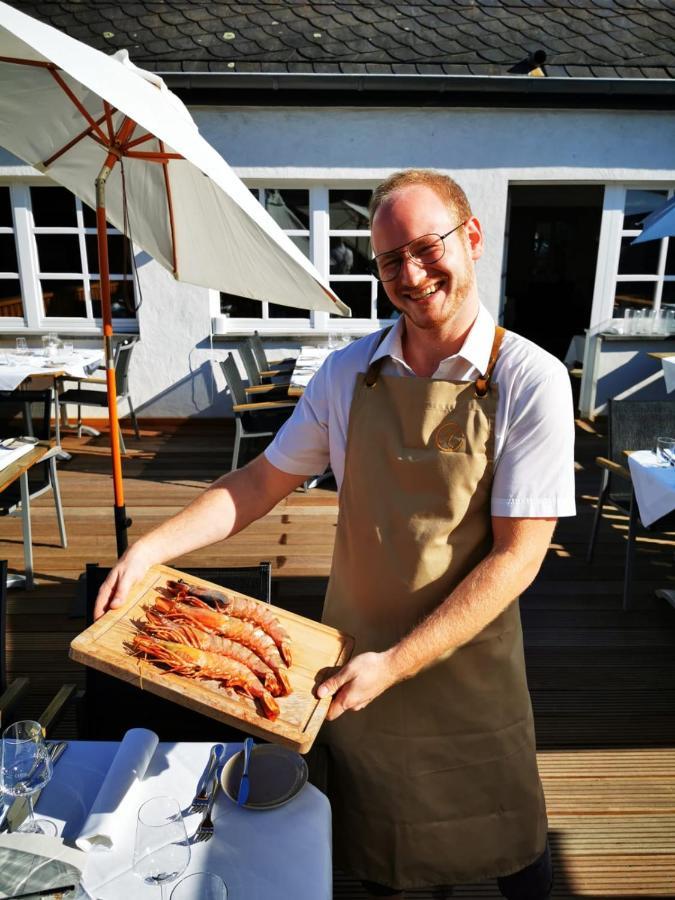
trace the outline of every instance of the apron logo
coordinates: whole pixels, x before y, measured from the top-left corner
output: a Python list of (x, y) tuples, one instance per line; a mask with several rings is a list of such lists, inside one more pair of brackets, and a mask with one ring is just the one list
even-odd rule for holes
[(437, 429), (435, 436), (435, 442), (438, 449), (444, 452), (458, 452), (465, 449), (465, 436), (463, 431), (456, 423), (448, 422)]

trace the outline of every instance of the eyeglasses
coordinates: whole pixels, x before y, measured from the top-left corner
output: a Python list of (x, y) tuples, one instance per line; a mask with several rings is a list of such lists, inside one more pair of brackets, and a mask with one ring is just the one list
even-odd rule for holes
[(466, 223), (462, 222), (442, 235), (432, 233), (424, 235), (409, 242), (396, 249), (382, 253), (369, 260), (369, 269), (372, 275), (381, 282), (388, 282), (398, 277), (404, 257), (408, 256), (419, 265), (426, 265), (434, 263), (441, 259), (445, 252), (445, 239)]

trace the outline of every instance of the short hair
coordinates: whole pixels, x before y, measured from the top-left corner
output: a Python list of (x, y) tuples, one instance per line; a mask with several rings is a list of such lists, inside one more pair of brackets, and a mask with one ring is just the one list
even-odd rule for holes
[(454, 179), (435, 170), (427, 169), (407, 169), (393, 173), (383, 182), (375, 188), (369, 203), (369, 213), (371, 226), (378, 209), (389, 197), (399, 190), (412, 185), (422, 185), (430, 188), (452, 209), (457, 212), (461, 220), (465, 221), (472, 216), (472, 211), (467, 197), (463, 189)]

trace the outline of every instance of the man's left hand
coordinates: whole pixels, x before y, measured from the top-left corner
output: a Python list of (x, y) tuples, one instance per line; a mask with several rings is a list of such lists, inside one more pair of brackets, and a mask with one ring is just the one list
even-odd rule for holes
[(363, 709), (374, 699), (394, 684), (398, 679), (395, 674), (390, 655), (386, 652), (366, 652), (355, 657), (339, 670), (324, 681), (317, 689), (317, 696), (321, 699), (330, 695), (333, 699), (326, 718), (330, 721), (335, 720), (346, 711), (357, 711)]

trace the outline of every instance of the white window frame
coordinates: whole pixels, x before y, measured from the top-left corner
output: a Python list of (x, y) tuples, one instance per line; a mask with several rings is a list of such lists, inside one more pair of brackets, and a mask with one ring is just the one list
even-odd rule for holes
[(653, 301), (653, 310), (660, 310), (664, 282), (675, 282), (675, 275), (665, 275), (668, 240), (675, 241), (675, 237), (661, 239), (661, 244), (657, 274), (619, 274), (619, 260), (622, 237), (634, 237), (641, 233), (641, 229), (627, 230), (623, 228), (626, 193), (631, 190), (667, 191), (667, 196), (663, 202), (672, 197), (675, 190), (673, 183), (642, 183), (626, 183), (615, 185), (606, 185), (598, 251), (598, 260), (591, 315), (590, 330), (597, 329), (612, 318), (617, 283), (626, 282), (656, 282), (656, 288)]
[[(33, 218), (30, 191), (31, 186), (48, 189), (59, 186), (50, 181), (37, 178), (18, 180), (0, 176), (0, 187), (9, 189), (13, 220), (13, 228), (2, 227), (0, 231), (14, 234), (17, 255), (18, 273), (2, 272), (2, 276), (18, 278), (24, 311), (24, 317), (0, 317), (0, 331), (5, 333), (42, 334), (56, 331), (72, 335), (100, 335), (102, 331), (102, 319), (92, 316), (91, 293), (91, 280), (98, 281), (98, 275), (89, 271), (85, 235), (96, 235), (96, 227), (84, 227), (82, 201), (75, 197), (77, 226), (35, 226)], [(82, 271), (74, 273), (62, 272), (54, 273), (40, 272), (36, 236), (43, 234), (69, 234), (78, 236)], [(50, 317), (45, 315), (40, 279), (55, 280), (82, 279), (87, 317)], [(114, 331), (118, 333), (138, 333), (138, 318), (112, 318)], [(119, 273), (110, 273), (110, 281), (123, 280), (123, 275)], [(119, 235), (120, 231), (109, 225), (107, 229), (107, 235)]]
[[(245, 182), (250, 189), (305, 190), (309, 192), (309, 216), (310, 260), (324, 280), (335, 285), (339, 295), (339, 282), (371, 282), (371, 310), (373, 314), (377, 312), (377, 280), (371, 276), (330, 274), (330, 237), (347, 236), (370, 237), (370, 230), (361, 229), (331, 229), (329, 215), (329, 190), (373, 190), (378, 182), (370, 184), (345, 182), (307, 183), (296, 180), (289, 184), (282, 179), (257, 179)], [(359, 336), (371, 333), (391, 323), (391, 319), (363, 318), (347, 318), (339, 316), (332, 316), (327, 311), (310, 311), (309, 318), (264, 318), (267, 312), (267, 303), (261, 303), (261, 317), (225, 317), (214, 311), (212, 322), (214, 336), (234, 336), (250, 334), (256, 329), (263, 336), (294, 336), (323, 337), (329, 335)], [(299, 235), (306, 236), (307, 230), (284, 230), (290, 236)]]

